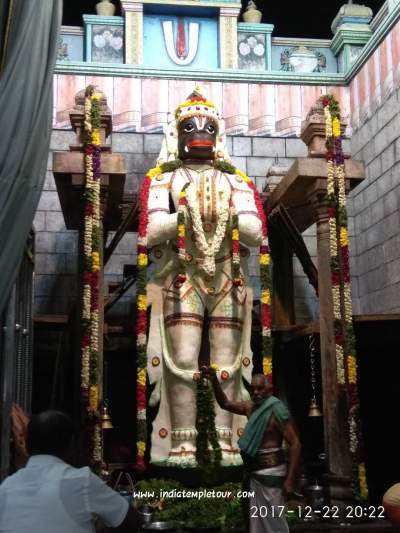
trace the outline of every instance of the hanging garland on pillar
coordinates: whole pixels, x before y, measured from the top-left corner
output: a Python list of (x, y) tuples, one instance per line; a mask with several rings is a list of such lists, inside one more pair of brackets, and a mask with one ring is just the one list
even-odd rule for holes
[(330, 248), (331, 264), (330, 262), (333, 303), (337, 378), (338, 385), (346, 390), (349, 406), (349, 445), (353, 460), (353, 481), (355, 495), (363, 499), (368, 497), (365, 465), (363, 461), (363, 443), (360, 423), (358, 389), (357, 384), (357, 367), (355, 338), (352, 320), (352, 308), (349, 261), (349, 245), (347, 219), (345, 181), (345, 169), (342, 142), (339, 104), (332, 95), (326, 95), (320, 98), (324, 109), (326, 129), (327, 191)]
[(83, 285), (82, 322), (83, 330), (81, 352), (81, 394), (88, 439), (89, 456), (93, 468), (97, 471), (101, 471), (102, 455), (102, 447), (101, 428), (96, 414), (99, 402), (98, 363), (99, 357), (99, 302), (100, 242), (100, 179), (101, 171), (100, 130), (101, 120), (100, 95), (96, 94), (93, 86), (88, 86), (85, 92), (84, 121), (84, 158), (85, 168), (83, 258)]

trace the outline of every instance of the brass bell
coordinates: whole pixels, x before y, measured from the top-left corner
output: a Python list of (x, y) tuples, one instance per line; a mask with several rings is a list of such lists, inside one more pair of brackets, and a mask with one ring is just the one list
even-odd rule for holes
[(112, 423), (110, 414), (108, 412), (108, 407), (104, 405), (102, 410), (101, 417), (101, 424), (102, 430), (106, 430), (113, 429), (113, 425)]
[(308, 416), (311, 417), (321, 417), (322, 415), (322, 414), (315, 398), (312, 398), (311, 401)]

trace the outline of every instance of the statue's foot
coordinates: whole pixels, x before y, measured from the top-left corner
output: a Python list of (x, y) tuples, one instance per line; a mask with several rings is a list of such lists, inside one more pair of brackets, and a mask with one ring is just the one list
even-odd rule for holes
[(183, 441), (176, 442), (172, 441), (172, 444), (170, 454), (174, 455), (176, 454), (180, 454), (185, 455), (183, 454), (189, 453), (196, 452), (195, 440), (185, 440)]
[(197, 467), (196, 454), (196, 450), (194, 442), (188, 440), (186, 441), (181, 441), (171, 448), (168, 459), (166, 461), (166, 466), (187, 468), (190, 467)]
[(219, 441), (222, 453), (222, 457), (221, 466), (239, 466), (243, 464), (239, 449), (232, 447), (230, 443), (229, 444), (224, 440)]

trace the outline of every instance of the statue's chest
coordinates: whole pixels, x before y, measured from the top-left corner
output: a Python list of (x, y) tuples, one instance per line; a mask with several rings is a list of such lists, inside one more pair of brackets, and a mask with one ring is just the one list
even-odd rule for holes
[(222, 207), (224, 199), (229, 198), (231, 194), (231, 188), (229, 182), (224, 175), (219, 171), (214, 169), (210, 169), (203, 171), (194, 171), (190, 169), (180, 169), (180, 172), (175, 177), (172, 183), (171, 190), (171, 195), (177, 210), (179, 199), (179, 194), (186, 183), (192, 183), (196, 191), (196, 197), (202, 220), (205, 221), (216, 222), (218, 214)]

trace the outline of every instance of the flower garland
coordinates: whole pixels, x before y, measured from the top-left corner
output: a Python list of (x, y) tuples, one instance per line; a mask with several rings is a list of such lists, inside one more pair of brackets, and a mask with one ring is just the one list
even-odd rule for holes
[[(271, 325), (270, 303), (271, 301), (271, 281), (269, 267), (270, 263), (270, 259), (267, 222), (260, 196), (255, 185), (247, 175), (235, 167), (235, 174), (242, 178), (252, 191), (255, 203), (262, 226), (262, 242), (260, 248), (259, 260), (260, 266), (261, 296), (261, 316), (262, 338), (262, 362), (263, 372), (272, 384), (273, 379), (272, 372), (272, 348)], [(232, 227), (232, 238), (239, 241), (239, 228)]]
[(232, 226), (232, 265), (233, 281), (234, 285), (238, 286), (243, 284), (243, 280), (241, 279), (240, 266), (240, 252), (239, 229), (239, 218), (236, 209), (231, 199), (230, 203)]
[(88, 445), (92, 465), (98, 472), (101, 468), (102, 456), (101, 429), (96, 416), (99, 400), (98, 366), (99, 354), (99, 302), (100, 240), (100, 183), (101, 169), (100, 131), (101, 119), (100, 95), (96, 94), (93, 86), (88, 86), (85, 92), (84, 119), (84, 143), (85, 183), (84, 196), (85, 202), (84, 215), (83, 256), (83, 289), (82, 316), (83, 332), (81, 346), (81, 394), (84, 407), (89, 439)]
[(161, 167), (155, 167), (148, 172), (144, 179), (141, 189), (139, 199), (139, 216), (138, 237), (137, 260), (137, 305), (136, 328), (137, 364), (136, 387), (136, 445), (137, 449), (136, 468), (139, 471), (144, 471), (145, 467), (144, 457), (146, 449), (147, 431), (146, 398), (147, 366), (147, 356), (146, 352), (147, 338), (147, 290), (146, 292), (148, 257), (147, 237), (148, 217), (148, 203), (151, 181), (155, 177), (162, 173)]
[(217, 225), (215, 231), (214, 236), (210, 244), (207, 241), (203, 227), (199, 204), (196, 192), (193, 184), (189, 183), (187, 187), (187, 204), (190, 214), (194, 232), (196, 236), (196, 244), (198, 248), (204, 255), (204, 261), (200, 267), (209, 275), (212, 276), (215, 274), (215, 257), (220, 248), (226, 232), (226, 227), (229, 217), (229, 205), (225, 196), (222, 197), (222, 204), (219, 208)]
[[(211, 385), (208, 381), (200, 375), (197, 384), (197, 399), (196, 403), (197, 407), (196, 422), (197, 435), (196, 440), (196, 460), (206, 479), (210, 482), (211, 476), (215, 475), (215, 469), (220, 466), (222, 458), (222, 452), (219, 444), (218, 437), (215, 425), (215, 416), (214, 397)], [(209, 443), (211, 446), (211, 451), (209, 448)], [(211, 365), (215, 368), (217, 365)]]
[(363, 499), (368, 497), (365, 466), (363, 459), (363, 446), (359, 413), (359, 405), (357, 381), (357, 368), (355, 338), (352, 320), (352, 308), (349, 261), (349, 245), (347, 219), (345, 184), (345, 170), (342, 143), (339, 104), (332, 95), (320, 97), (324, 110), (326, 127), (327, 193), (330, 251), (331, 260), (330, 264), (333, 302), (335, 341), (337, 376), (338, 385), (347, 391), (349, 406), (349, 445), (353, 460), (353, 480), (355, 494)]
[[(270, 305), (271, 299), (270, 257), (269, 248), (267, 221), (260, 196), (256, 187), (249, 177), (226, 160), (216, 160), (214, 163), (214, 168), (228, 174), (235, 174), (242, 179), (249, 187), (252, 190), (255, 203), (262, 226), (262, 240), (259, 257), (260, 269), (261, 293), (261, 315), (262, 337), (262, 362), (263, 372), (272, 384), (273, 379), (272, 374), (272, 346)], [(232, 201), (229, 205), (231, 215), (232, 225), (232, 270), (235, 285), (241, 285), (243, 281), (240, 276), (240, 249), (239, 218)], [(179, 160), (179, 166), (183, 165)]]
[(180, 263), (181, 271), (178, 280), (183, 283), (186, 279), (185, 271), (186, 259), (186, 231), (185, 218), (187, 206), (187, 195), (186, 190), (190, 183), (186, 183), (179, 195), (178, 215), (177, 219), (178, 225), (178, 237), (177, 241), (178, 247), (178, 254)]

